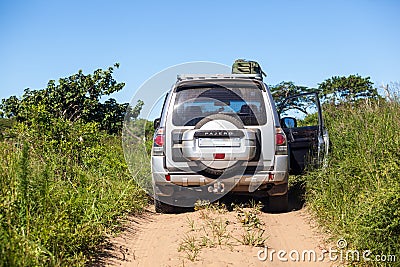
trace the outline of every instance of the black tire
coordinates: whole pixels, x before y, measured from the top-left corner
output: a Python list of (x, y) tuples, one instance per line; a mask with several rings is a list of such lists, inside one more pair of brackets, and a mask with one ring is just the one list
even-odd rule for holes
[(158, 213), (166, 213), (168, 214), (173, 213), (177, 213), (177, 210), (175, 206), (168, 204), (165, 203), (159, 200), (155, 199), (154, 198), (155, 211)]
[(288, 195), (287, 191), (284, 195), (276, 196), (269, 196), (268, 200), (267, 211), (272, 213), (287, 212), (288, 210)]
[[(228, 177), (237, 174), (241, 167), (243, 163), (243, 161), (238, 161), (233, 165), (225, 169), (218, 169), (212, 168), (206, 165), (200, 161), (196, 161), (197, 169), (196, 167), (198, 173), (212, 178), (218, 178), (222, 175)], [(239, 129), (244, 129), (244, 125), (241, 120), (230, 115), (224, 114), (213, 114), (202, 119), (195, 125), (195, 129), (199, 129), (207, 123), (214, 120), (224, 120), (229, 122), (236, 126)], [(244, 166), (242, 172), (244, 172)]]

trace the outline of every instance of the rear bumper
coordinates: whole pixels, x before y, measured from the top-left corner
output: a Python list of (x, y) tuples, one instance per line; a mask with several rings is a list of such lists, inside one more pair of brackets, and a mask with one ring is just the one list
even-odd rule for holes
[[(252, 194), (258, 191), (267, 191), (269, 195), (281, 195), (287, 193), (288, 173), (288, 155), (276, 155), (274, 159), (273, 166), (265, 166), (253, 174), (246, 174), (220, 179), (213, 179), (191, 171), (170, 172), (164, 168), (164, 157), (152, 157), (152, 176), (155, 194), (159, 196), (171, 196), (177, 192), (186, 191), (185, 189), (190, 189), (189, 192), (209, 190), (207, 189), (217, 182), (223, 183), (226, 191), (241, 193)], [(170, 179), (168, 182), (165, 175), (169, 175)]]
[(269, 195), (280, 195), (285, 194), (287, 190), (278, 189), (277, 186), (282, 185), (287, 185), (288, 179), (287, 173), (283, 172), (272, 172), (259, 173), (255, 175), (246, 175), (239, 177), (233, 177), (225, 179), (212, 179), (196, 174), (192, 174), (178, 175), (170, 174), (170, 181), (166, 181), (165, 174), (153, 174), (153, 179), (156, 195), (161, 196), (170, 196), (174, 194), (174, 192), (189, 189), (196, 191), (207, 191), (207, 188), (214, 185), (219, 182), (223, 184), (225, 191), (240, 193), (252, 194), (258, 191), (267, 191)]
[[(273, 171), (263, 172), (265, 171), (252, 175), (234, 176), (230, 178), (224, 179), (219, 179), (222, 181), (226, 181), (226, 183), (233, 183), (239, 186), (247, 186), (251, 184), (256, 184), (279, 183), (287, 181), (286, 172), (281, 172)], [(202, 186), (212, 183), (217, 179), (213, 179), (197, 174), (170, 174), (170, 182), (176, 185), (185, 186)], [(165, 180), (165, 174), (164, 176), (164, 182)]]
[[(170, 196), (177, 192), (185, 191), (185, 188), (190, 190), (191, 192), (205, 190), (210, 186), (218, 182), (223, 183), (226, 190), (227, 191), (239, 193), (254, 194), (258, 191), (267, 191), (269, 195), (281, 195), (287, 193), (288, 173), (288, 159), (287, 155), (276, 155), (275, 160), (274, 169), (259, 171), (253, 174), (247, 174), (220, 179), (214, 179), (192, 172), (168, 172), (153, 160), (152, 171), (152, 176), (155, 194), (159, 196)], [(169, 181), (166, 180), (167, 173), (169, 176)]]

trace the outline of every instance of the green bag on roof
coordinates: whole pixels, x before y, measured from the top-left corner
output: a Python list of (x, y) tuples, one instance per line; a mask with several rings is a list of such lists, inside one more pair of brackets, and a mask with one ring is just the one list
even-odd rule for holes
[(261, 66), (257, 63), (259, 62), (245, 60), (243, 59), (236, 59), (232, 66), (232, 74), (258, 74), (262, 77), (267, 75), (262, 71)]

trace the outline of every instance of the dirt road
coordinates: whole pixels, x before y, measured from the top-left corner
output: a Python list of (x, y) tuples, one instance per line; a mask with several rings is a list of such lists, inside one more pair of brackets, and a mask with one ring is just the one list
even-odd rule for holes
[[(311, 263), (308, 259), (310, 250), (315, 251), (317, 259), (321, 254), (321, 250), (328, 249), (323, 236), (305, 208), (281, 214), (272, 214), (260, 212), (255, 208), (241, 208), (230, 211), (224, 210), (214, 206), (192, 212), (177, 214), (156, 214), (151, 206), (140, 218), (134, 217), (130, 219), (127, 230), (117, 237), (112, 239), (112, 245), (106, 251), (105, 256), (98, 265), (115, 266), (269, 266), (332, 266), (327, 255), (324, 261), (313, 262), (313, 257), (311, 253)], [(279, 260), (278, 255), (278, 250), (283, 250), (287, 254), (281, 254)], [(303, 252), (306, 259), (302, 260)]]

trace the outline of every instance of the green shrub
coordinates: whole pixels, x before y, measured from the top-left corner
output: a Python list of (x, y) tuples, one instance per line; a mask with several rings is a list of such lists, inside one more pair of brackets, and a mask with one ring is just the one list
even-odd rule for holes
[(323, 225), (327, 226), (337, 238), (343, 237), (347, 240), (349, 247), (361, 250), (370, 249), (374, 255), (385, 255), (394, 254), (400, 257), (400, 118), (400, 104), (395, 102), (390, 103), (381, 100), (374, 102), (361, 102), (352, 105), (330, 106), (325, 107), (325, 117), (333, 147), (330, 155), (329, 166), (323, 170), (312, 171), (305, 176), (307, 191), (307, 202), (319, 217)]
[(120, 137), (109, 135), (98, 131), (97, 126), (92, 123), (71, 123), (58, 119), (52, 119), (45, 124), (37, 123), (29, 127), (25, 124), (18, 124), (13, 130), (15, 138), (0, 141), (0, 266), (69, 266), (84, 265), (98, 246), (104, 239), (106, 233), (116, 229), (118, 218), (128, 213), (140, 212), (147, 203), (146, 193), (136, 184), (129, 172), (124, 159)]

